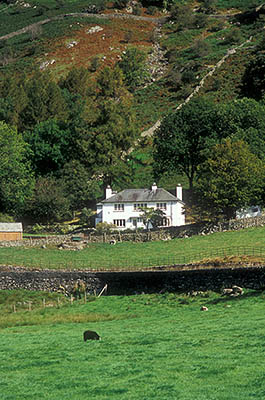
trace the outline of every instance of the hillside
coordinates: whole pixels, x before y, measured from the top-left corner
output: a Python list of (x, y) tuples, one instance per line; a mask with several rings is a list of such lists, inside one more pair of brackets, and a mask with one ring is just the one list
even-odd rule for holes
[[(243, 46), (238, 52), (230, 54), (225, 63), (208, 78), (199, 94), (206, 94), (218, 101), (223, 101), (240, 96), (241, 79), (253, 48), (263, 39), (262, 29), (264, 24), (263, 13), (252, 23), (239, 23), (237, 18), (233, 17), (246, 12), (253, 2), (233, 0), (229, 2), (218, 0), (213, 14), (200, 13), (201, 3), (187, 2), (190, 8), (197, 17), (191, 26), (185, 24), (185, 14), (182, 23), (183, 27), (179, 27), (178, 17), (170, 18), (170, 11), (165, 13), (158, 7), (142, 7), (140, 2), (135, 9), (116, 9), (115, 4), (97, 4), (96, 14), (92, 15), (93, 7), (81, 1), (73, 2), (55, 2), (51, 1), (0, 3), (0, 58), (2, 76), (11, 69), (13, 73), (38, 68), (49, 70), (56, 79), (67, 74), (72, 67), (81, 67), (90, 68), (94, 59), (98, 58), (100, 66), (114, 66), (128, 46), (135, 46), (146, 52), (149, 57), (148, 67), (152, 74), (152, 79), (145, 88), (138, 89), (135, 93), (137, 115), (141, 122), (142, 128), (149, 127), (157, 118), (184, 101), (200, 81), (222, 58), (228, 50), (240, 45), (251, 38), (250, 42)], [(180, 79), (179, 72), (184, 73), (184, 79)], [(261, 0), (255, 2), (255, 5), (262, 4)], [(19, 34), (10, 38), (15, 32)]]
[[(116, 188), (150, 185), (153, 180), (152, 137), (155, 125), (171, 110), (175, 110), (190, 99), (201, 96), (220, 104), (243, 96), (242, 82), (247, 66), (258, 50), (264, 50), (264, 7), (262, 1), (221, 0), (176, 2), (168, 4), (154, 1), (136, 2), (117, 1), (113, 3), (106, 3), (102, 0), (86, 2), (82, 0), (73, 1), (53, 0), (14, 2), (8, 0), (0, 2), (0, 120), (15, 127), (21, 132), (33, 151), (33, 168), (38, 177), (50, 174), (65, 181), (67, 172), (61, 168), (73, 161), (64, 154), (79, 153), (82, 141), (82, 154), (77, 158), (88, 172), (87, 180), (94, 180), (95, 176), (106, 176), (103, 183), (112, 182)], [(123, 111), (116, 109), (117, 115), (126, 115), (125, 126), (131, 126), (125, 143), (118, 139), (114, 147), (114, 139), (103, 134), (99, 144), (93, 144), (79, 137), (81, 128), (74, 134), (77, 101), (65, 94), (67, 89), (74, 96), (82, 96), (83, 105), (78, 105), (78, 112), (82, 112), (82, 120), (93, 129), (108, 130), (107, 124), (100, 128), (102, 102), (108, 102), (118, 97), (122, 99)], [(52, 119), (56, 122), (60, 140), (58, 154), (49, 149), (50, 157), (37, 154), (32, 133), (39, 124)], [(139, 81), (130, 87), (128, 81), (131, 67), (125, 66), (126, 82), (116, 75), (116, 65), (120, 66), (131, 48), (140, 52), (134, 55), (140, 64)], [(53, 82), (53, 88), (47, 89), (51, 104), (45, 106), (45, 110), (33, 110), (38, 101), (34, 98), (30, 106), (30, 93), (40, 90), (39, 99), (45, 97), (41, 90), (29, 88), (33, 83), (45, 86), (45, 80)], [(184, 175), (173, 172), (160, 179), (159, 184), (169, 189), (178, 181), (187, 187), (187, 179)], [(107, 143), (112, 143), (113, 148), (106, 157), (116, 152), (115, 160), (108, 164), (105, 160), (98, 161), (99, 154)], [(101, 190), (94, 181), (86, 198), (94, 202)], [(70, 138), (61, 138), (61, 132), (66, 130), (76, 137), (74, 146)], [(127, 164), (113, 169), (125, 154), (129, 154)], [(83, 162), (84, 152), (89, 147), (95, 153)], [(112, 85), (112, 94), (104, 95), (104, 85)], [(37, 76), (38, 72), (43, 75), (43, 84)], [(106, 66), (113, 71), (113, 75), (105, 71)], [(124, 171), (124, 177), (119, 179), (120, 169)], [(112, 126), (121, 126), (121, 122), (115, 121)], [(105, 168), (98, 169), (97, 162)], [(44, 154), (42, 148), (39, 153)]]

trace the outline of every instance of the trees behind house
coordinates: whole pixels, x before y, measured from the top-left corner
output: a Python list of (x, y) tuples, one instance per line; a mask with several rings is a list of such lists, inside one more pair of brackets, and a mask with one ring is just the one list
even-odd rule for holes
[(202, 98), (198, 98), (189, 102), (180, 109), (171, 113), (162, 121), (161, 125), (155, 133), (154, 140), (154, 173), (158, 176), (166, 172), (173, 171), (179, 172), (185, 174), (189, 180), (191, 189), (196, 178), (199, 165), (207, 159), (208, 153), (213, 144), (220, 142), (221, 138), (232, 137), (236, 140), (242, 140), (248, 144), (251, 152), (261, 159), (264, 159), (265, 151), (265, 108), (264, 104), (251, 99), (246, 98), (229, 102), (222, 105), (216, 105), (207, 100)]
[(235, 217), (236, 210), (249, 205), (261, 204), (264, 200), (265, 168), (265, 163), (252, 153), (248, 145), (242, 141), (234, 141), (228, 138), (223, 141), (215, 145), (211, 150), (208, 158), (198, 167), (198, 179), (195, 188), (198, 198), (198, 207), (202, 214), (206, 215), (212, 219), (229, 218)]
[(166, 172), (175, 171), (186, 175), (189, 181), (190, 188), (192, 189), (198, 166), (205, 160), (207, 149), (220, 138), (223, 132), (219, 129), (218, 122), (218, 109), (216, 105), (207, 100), (200, 98), (189, 102), (179, 110), (169, 114), (162, 122), (161, 125), (155, 133), (154, 140), (154, 172), (157, 178)]
[(264, 179), (262, 187), (262, 173), (264, 169), (265, 153), (265, 107), (263, 103), (250, 99), (245, 98), (226, 103), (218, 106), (206, 100), (200, 98), (191, 101), (186, 105), (164, 118), (154, 137), (154, 173), (159, 177), (162, 173), (178, 172), (186, 175), (189, 180), (191, 190), (195, 184), (197, 195), (199, 192), (200, 212), (201, 217), (203, 208), (209, 211), (209, 215), (216, 217), (222, 214), (227, 217), (233, 216), (236, 209), (259, 202), (259, 204), (264, 203)]

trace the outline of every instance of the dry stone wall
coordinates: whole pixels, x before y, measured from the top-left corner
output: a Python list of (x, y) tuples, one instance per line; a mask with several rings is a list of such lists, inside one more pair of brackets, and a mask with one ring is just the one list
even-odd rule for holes
[[(265, 216), (251, 218), (237, 219), (215, 224), (213, 223), (203, 223), (192, 224), (176, 227), (165, 228), (155, 231), (139, 231), (127, 233), (120, 232), (108, 234), (103, 234), (99, 235), (95, 233), (91, 233), (85, 234), (82, 241), (84, 244), (89, 243), (101, 243), (115, 241), (120, 241), (124, 242), (128, 241), (141, 242), (161, 240), (168, 240), (176, 238), (186, 238), (195, 235), (207, 235), (216, 232), (222, 232), (230, 230), (238, 230), (252, 227), (265, 226)], [(72, 244), (72, 246), (78, 250), (78, 243), (74, 244), (72, 241), (73, 234), (54, 236), (56, 235), (47, 236), (44, 238), (33, 238), (20, 241), (0, 241), (0, 247), (14, 247), (18, 246), (39, 247), (50, 245), (60, 246), (60, 244), (65, 243)], [(78, 234), (73, 235), (78, 237)]]
[(84, 271), (37, 270), (29, 270), (25, 268), (11, 267), (0, 267), (0, 290), (12, 290), (19, 289), (47, 291), (57, 291), (60, 286), (74, 286), (75, 282), (81, 280), (85, 282), (89, 292), (93, 293), (101, 289), (101, 280), (96, 275), (96, 274)]
[(3, 270), (0, 269), (0, 290), (22, 289), (50, 291), (57, 291), (61, 285), (66, 286), (72, 285), (78, 280), (84, 281), (90, 293), (99, 293), (107, 283), (107, 295), (125, 295), (145, 293), (177, 292), (182, 293), (194, 291), (206, 291), (210, 290), (220, 292), (226, 287), (231, 287), (235, 285), (245, 288), (260, 290), (265, 290), (265, 264), (264, 267), (221, 268), (217, 268), (198, 270), (182, 270), (134, 272), (100, 272), (94, 273), (83, 271), (61, 271), (55, 270), (31, 271), (14, 268)]

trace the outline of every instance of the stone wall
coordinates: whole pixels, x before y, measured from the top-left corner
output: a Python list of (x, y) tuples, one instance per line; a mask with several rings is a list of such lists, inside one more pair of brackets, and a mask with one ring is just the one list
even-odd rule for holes
[[(265, 216), (258, 217), (241, 219), (237, 219), (215, 224), (213, 223), (206, 223), (204, 222), (175, 227), (163, 228), (156, 231), (139, 231), (127, 233), (123, 232), (119, 232), (110, 234), (96, 234), (95, 232), (91, 233), (84, 233), (84, 242), (89, 243), (101, 243), (106, 242), (108, 243), (113, 240), (125, 242), (128, 241), (141, 242), (161, 240), (168, 240), (176, 238), (184, 238), (196, 235), (205, 235), (217, 232), (222, 232), (230, 230), (238, 230), (252, 227), (265, 226)], [(20, 241), (0, 241), (0, 247), (22, 246), (37, 247), (49, 245), (59, 245), (64, 242), (71, 242), (73, 234), (66, 235), (53, 235), (40, 238), (33, 238)], [(78, 236), (78, 234), (74, 234), (74, 236)]]
[(56, 270), (30, 271), (24, 269), (12, 268), (0, 269), (0, 290), (22, 289), (35, 290), (57, 291), (60, 285), (71, 285), (79, 279), (83, 280), (86, 283), (90, 293), (98, 292), (107, 284), (108, 286), (107, 295), (126, 295), (143, 293), (157, 293), (165, 291), (182, 293), (189, 292), (193, 290), (204, 291), (210, 290), (219, 292), (225, 287), (230, 287), (236, 285), (246, 288), (261, 290), (265, 290), (265, 266), (263, 267), (221, 268), (216, 268), (196, 270), (179, 270), (157, 271), (135, 272), (106, 272), (94, 273), (83, 271), (60, 271)]
[(29, 270), (25, 268), (11, 267), (0, 267), (0, 290), (12, 290), (19, 289), (47, 291), (57, 291), (61, 285), (64, 286), (72, 286), (79, 280), (86, 282), (87, 286), (92, 293), (101, 289), (101, 279), (98, 278), (95, 273), (74, 271), (46, 270)]

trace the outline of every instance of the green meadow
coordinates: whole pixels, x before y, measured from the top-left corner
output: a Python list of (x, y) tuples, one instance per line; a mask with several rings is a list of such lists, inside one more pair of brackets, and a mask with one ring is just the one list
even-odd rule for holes
[[(147, 400), (151, 399), (164, 400), (172, 399), (187, 400), (246, 400), (250, 399), (261, 400), (265, 399), (265, 346), (264, 313), (265, 293), (247, 290), (241, 297), (230, 299), (211, 292), (194, 297), (183, 294), (168, 293), (157, 295), (120, 296), (93, 298), (87, 304), (81, 300), (71, 305), (62, 299), (59, 305), (54, 294), (46, 298), (46, 306), (50, 301), (50, 306), (43, 309), (42, 298), (49, 295), (44, 293), (12, 292), (0, 292), (1, 325), (0, 330), (0, 382), (1, 400), (43, 399), (104, 400)], [(102, 337), (101, 341), (83, 341), (83, 332), (87, 329), (95, 330)], [(32, 301), (32, 311), (26, 310), (21, 300), (16, 313), (12, 311), (12, 301), (22, 299)], [(202, 305), (208, 306), (208, 311), (199, 311)]]
[(256, 227), (234, 231), (230, 231), (203, 236), (196, 235), (189, 238), (177, 239), (166, 241), (153, 241), (141, 243), (135, 242), (118, 242), (114, 247), (107, 243), (89, 243), (85, 249), (80, 251), (58, 250), (58, 247), (36, 248), (29, 247), (13, 248), (0, 248), (0, 265), (15, 265), (19, 266), (56, 269), (109, 269), (118, 268), (122, 269), (137, 268), (145, 268), (160, 265), (168, 265), (176, 263), (184, 263), (196, 261), (200, 261), (206, 258), (220, 256), (254, 255), (260, 254), (264, 260), (265, 227)]

